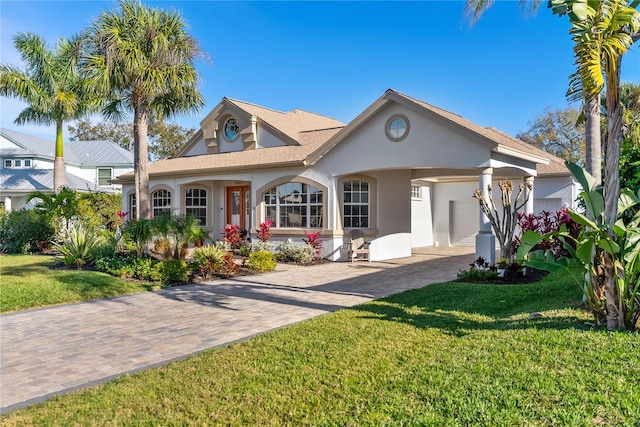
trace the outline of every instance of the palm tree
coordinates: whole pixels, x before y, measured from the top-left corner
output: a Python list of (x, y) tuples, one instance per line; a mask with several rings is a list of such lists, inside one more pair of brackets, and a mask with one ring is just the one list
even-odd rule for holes
[[(606, 94), (607, 123), (605, 161), (604, 198), (604, 223), (608, 228), (610, 236), (614, 236), (613, 226), (618, 217), (618, 200), (620, 193), (619, 170), (620, 149), (623, 124), (623, 107), (620, 101), (620, 69), (623, 55), (639, 37), (640, 25), (640, 14), (636, 8), (640, 5), (640, 1), (632, 0), (628, 3), (623, 0), (555, 0), (549, 3), (553, 13), (562, 16), (567, 14), (572, 26), (570, 33), (573, 39), (577, 70), (571, 77), (568, 94), (570, 99), (584, 99), (587, 106), (587, 116), (593, 115), (592, 120), (595, 118), (600, 94), (604, 89)], [(620, 294), (617, 285), (617, 271), (610, 254), (604, 252), (604, 286), (607, 309), (607, 328), (611, 331), (625, 326), (623, 319), (616, 307)], [(474, 20), (491, 4), (490, 0), (468, 0), (468, 8)], [(595, 145), (595, 139), (600, 133), (590, 132), (592, 137), (591, 146)], [(595, 254), (595, 250), (592, 254), (592, 261)]]
[(54, 171), (54, 191), (57, 191), (66, 184), (66, 178), (63, 148), (63, 123), (85, 114), (90, 106), (87, 87), (79, 77), (76, 66), (77, 62), (76, 54), (81, 40), (81, 36), (74, 36), (71, 40), (61, 39), (52, 50), (39, 35), (31, 33), (19, 33), (14, 36), (14, 44), (26, 66), (25, 70), (9, 65), (0, 65), (0, 95), (19, 99), (27, 103), (28, 107), (21, 111), (15, 121), (19, 125), (30, 123), (48, 125), (55, 124), (56, 128)]
[(197, 43), (186, 31), (186, 24), (179, 14), (144, 6), (137, 0), (120, 0), (120, 9), (102, 13), (91, 26), (85, 53), (81, 66), (85, 75), (108, 100), (102, 113), (108, 118), (122, 117), (125, 110), (133, 112), (134, 138), (134, 165), (137, 218), (150, 218), (147, 133), (150, 115), (161, 118), (181, 113), (196, 111), (205, 104), (197, 88), (198, 74), (192, 62), (202, 54)]

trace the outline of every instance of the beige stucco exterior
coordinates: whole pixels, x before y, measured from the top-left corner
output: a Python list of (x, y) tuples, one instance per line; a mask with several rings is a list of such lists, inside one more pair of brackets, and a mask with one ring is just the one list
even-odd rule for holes
[[(173, 193), (171, 210), (177, 214), (185, 212), (184, 191), (190, 187), (207, 190), (207, 217), (204, 225), (214, 239), (218, 239), (227, 219), (226, 188), (241, 185), (249, 187), (249, 222), (246, 227), (255, 235), (255, 229), (267, 216), (266, 192), (281, 184), (295, 182), (316, 188), (322, 195), (322, 228), (275, 227), (272, 240), (277, 244), (287, 240), (301, 242), (305, 231), (322, 231), (323, 255), (332, 260), (346, 260), (346, 244), (351, 227), (346, 226), (345, 216), (362, 212), (361, 207), (347, 209), (346, 183), (366, 183), (368, 215), (356, 218), (365, 236), (371, 241), (371, 260), (381, 260), (409, 256), (413, 246), (472, 244), (480, 222), (478, 203), (472, 197), (483, 171), (491, 171), (495, 180), (507, 178), (519, 181), (528, 177), (534, 180), (534, 206), (571, 205), (575, 199), (575, 185), (559, 160), (491, 128), (483, 128), (455, 115), (393, 91), (388, 91), (346, 126), (330, 118), (298, 110), (284, 113), (240, 101), (224, 99), (201, 122), (202, 127), (186, 145), (179, 158), (159, 162), (150, 167), (151, 188), (170, 188)], [(221, 129), (230, 117), (236, 120), (241, 132), (235, 141), (226, 140)], [(389, 124), (398, 116), (405, 121), (405, 133), (399, 138), (390, 138)], [(123, 210), (130, 211), (128, 195), (133, 193), (133, 180), (130, 174), (120, 178), (125, 196)], [(420, 197), (411, 197), (412, 185), (420, 187)], [(279, 212), (288, 212), (284, 201), (279, 201)]]

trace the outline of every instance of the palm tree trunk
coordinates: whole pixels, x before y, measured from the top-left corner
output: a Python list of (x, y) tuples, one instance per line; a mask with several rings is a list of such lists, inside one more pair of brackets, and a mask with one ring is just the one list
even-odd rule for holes
[(56, 124), (56, 135), (55, 152), (53, 176), (53, 188), (54, 192), (58, 192), (62, 187), (66, 186), (66, 166), (64, 160), (63, 147), (63, 135), (62, 122), (60, 119)]
[(148, 147), (147, 143), (148, 121), (148, 108), (145, 102), (135, 107), (134, 116), (134, 163), (135, 185), (137, 218), (141, 218), (150, 219), (150, 214), (149, 184), (148, 167)]
[[(619, 170), (620, 145), (622, 137), (622, 106), (619, 99), (619, 77), (621, 61), (621, 57), (616, 60), (616, 71), (607, 73), (606, 95), (607, 99), (607, 133), (605, 157), (605, 178), (604, 187), (605, 203), (604, 222), (608, 227), (609, 234), (613, 237), (613, 225), (617, 219), (618, 201), (620, 191)], [(616, 282), (616, 269), (610, 254), (605, 253), (605, 294), (607, 309), (607, 330), (616, 330), (624, 326), (624, 306), (619, 306), (619, 297)]]
[(601, 175), (602, 162), (601, 145), (602, 147), (599, 96), (586, 96), (584, 105), (586, 121), (585, 131), (586, 147), (586, 170), (595, 178), (597, 186), (602, 184), (602, 173)]

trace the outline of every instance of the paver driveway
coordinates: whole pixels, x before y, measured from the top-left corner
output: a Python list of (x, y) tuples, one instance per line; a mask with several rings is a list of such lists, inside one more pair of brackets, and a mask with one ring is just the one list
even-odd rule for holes
[(456, 272), (473, 260), (472, 248), (425, 248), (415, 252), (413, 257), (382, 262), (330, 263), (307, 267), (280, 265), (275, 272), (137, 294), (101, 300), (0, 315), (0, 411), (5, 412), (44, 400), (53, 395), (104, 382), (120, 375), (167, 363), (213, 347), (244, 339), (260, 333), (384, 296), (455, 278)]

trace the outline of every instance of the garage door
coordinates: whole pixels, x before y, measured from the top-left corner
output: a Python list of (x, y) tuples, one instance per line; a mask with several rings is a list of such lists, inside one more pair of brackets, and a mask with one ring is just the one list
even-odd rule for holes
[(449, 201), (449, 225), (450, 243), (456, 245), (475, 245), (475, 235), (477, 234), (479, 226), (479, 205), (477, 201)]
[(543, 211), (546, 211), (554, 213), (561, 209), (562, 201), (560, 198), (546, 198), (542, 199), (534, 199), (534, 213), (539, 213)]

